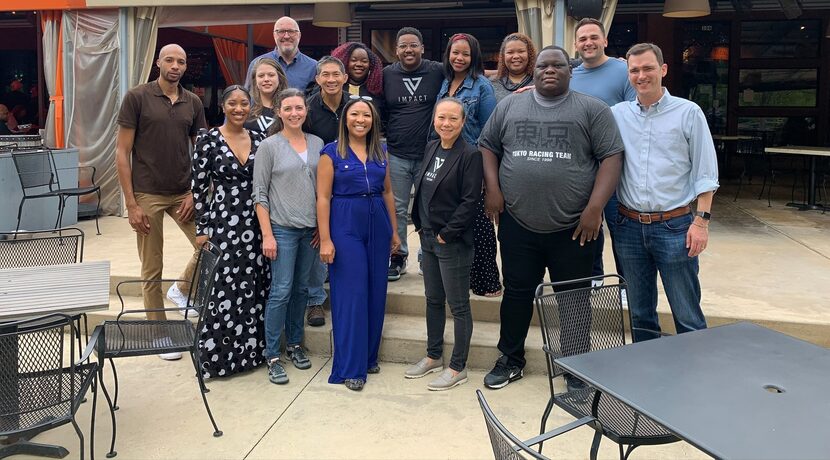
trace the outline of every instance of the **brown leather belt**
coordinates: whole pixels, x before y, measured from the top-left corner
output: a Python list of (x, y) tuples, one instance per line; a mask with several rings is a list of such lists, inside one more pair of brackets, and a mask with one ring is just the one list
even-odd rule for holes
[(689, 205), (668, 211), (648, 213), (641, 213), (630, 209), (620, 204), (619, 207), (619, 213), (640, 223), (647, 224), (664, 221), (691, 213), (691, 209)]

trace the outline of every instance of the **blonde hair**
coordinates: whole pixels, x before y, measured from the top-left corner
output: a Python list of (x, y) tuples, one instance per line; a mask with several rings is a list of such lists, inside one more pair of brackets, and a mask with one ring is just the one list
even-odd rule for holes
[(276, 104), (277, 95), (288, 87), (287, 82), (287, 77), (283, 69), (274, 59), (265, 57), (257, 60), (253, 66), (249, 82), (250, 94), (252, 101), (252, 105), (249, 119), (256, 119), (261, 116), (264, 106), (262, 102), (262, 95), (256, 84), (256, 79), (257, 69), (263, 65), (269, 65), (275, 69), (278, 77), (277, 87), (274, 92), (272, 104)]

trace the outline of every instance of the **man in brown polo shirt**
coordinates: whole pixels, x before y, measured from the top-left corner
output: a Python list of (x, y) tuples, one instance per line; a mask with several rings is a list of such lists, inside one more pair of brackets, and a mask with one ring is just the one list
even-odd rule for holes
[[(128, 212), (129, 222), (136, 234), (143, 279), (161, 279), (163, 267), (163, 218), (165, 213), (171, 216), (188, 238), (193, 247), (197, 248), (195, 226), (193, 220), (193, 200), (191, 192), (191, 146), (199, 129), (206, 127), (203, 105), (198, 97), (178, 84), (186, 68), (186, 52), (178, 45), (170, 44), (162, 47), (156, 64), (161, 71), (158, 79), (131, 89), (124, 98), (118, 117), (119, 127), (116, 150), (117, 169)], [(159, 309), (164, 307), (161, 286), (157, 283), (148, 283), (143, 286), (144, 309)], [(195, 268), (198, 252), (195, 251), (180, 279), (190, 280)], [(174, 298), (180, 294), (188, 292), (189, 286), (178, 282), (170, 290), (177, 294), (169, 297)], [(149, 320), (165, 320), (166, 316), (163, 310), (147, 314)], [(180, 352), (160, 355), (163, 359), (180, 359)]]

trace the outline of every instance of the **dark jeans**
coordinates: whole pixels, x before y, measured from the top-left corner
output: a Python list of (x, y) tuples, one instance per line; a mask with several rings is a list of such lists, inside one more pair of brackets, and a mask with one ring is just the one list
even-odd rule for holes
[(446, 320), (445, 301), (449, 305), (454, 321), (454, 344), (449, 367), (459, 372), (465, 369), (473, 327), (470, 303), (470, 269), (474, 254), (474, 248), (460, 240), (444, 244), (440, 244), (431, 230), (422, 230), (420, 235), (421, 247), (423, 251), (423, 274), (426, 302), (426, 316), (428, 340), (427, 356), (432, 359), (441, 360), (443, 353), (443, 338)]
[[(498, 234), (501, 250), (502, 269), (505, 289), (500, 310), (501, 327), (498, 348), (508, 359), (508, 365), (525, 367), (524, 348), (528, 330), (533, 314), (535, 290), (542, 281), (547, 268), (552, 283), (590, 277), (598, 241), (586, 242), (584, 246), (572, 239), (575, 227), (552, 233), (536, 233), (521, 227), (507, 211), (500, 215)], [(589, 341), (589, 322), (585, 321), (583, 327), (565, 327), (561, 336), (562, 351), (566, 354), (575, 354), (588, 351)], [(575, 312), (560, 311), (560, 322), (564, 323), (567, 317), (585, 314), (590, 316), (590, 304), (585, 303), (585, 311)], [(559, 289), (564, 290), (586, 287), (584, 283), (574, 284)]]
[[(617, 196), (615, 191), (610, 198), (604, 209), (604, 219), (607, 226), (612, 245), (612, 251), (615, 263), (616, 273), (622, 277), (625, 278), (617, 249), (613, 237), (618, 216), (618, 208), (619, 204)], [(597, 240), (598, 248), (594, 260), (592, 271), (592, 276), (599, 276), (604, 275), (603, 253), (605, 237), (602, 227)]]

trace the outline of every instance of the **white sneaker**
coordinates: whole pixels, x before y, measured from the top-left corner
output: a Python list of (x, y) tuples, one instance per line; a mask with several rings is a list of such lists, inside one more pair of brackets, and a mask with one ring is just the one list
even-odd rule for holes
[(178, 360), (182, 358), (182, 353), (180, 352), (172, 352), (168, 353), (162, 353), (158, 355), (161, 359), (165, 360), (170, 361)]
[(178, 288), (177, 283), (173, 283), (166, 293), (166, 297), (179, 308), (180, 313), (188, 318), (198, 318), (198, 311), (191, 308), (187, 308), (188, 297)]

